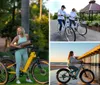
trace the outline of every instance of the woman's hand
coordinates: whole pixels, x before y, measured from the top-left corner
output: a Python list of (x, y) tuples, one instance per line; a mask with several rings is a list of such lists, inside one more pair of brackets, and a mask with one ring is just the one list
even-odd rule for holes
[(16, 48), (22, 48), (21, 45), (17, 45), (19, 46), (16, 46)]

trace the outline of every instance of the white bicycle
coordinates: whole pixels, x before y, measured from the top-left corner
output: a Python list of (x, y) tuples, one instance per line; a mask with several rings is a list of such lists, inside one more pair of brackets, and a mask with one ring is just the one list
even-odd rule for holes
[[(64, 36), (67, 41), (76, 41), (76, 32), (77, 32), (81, 35), (83, 36), (84, 35), (87, 33), (87, 26), (85, 22), (83, 21), (79, 21), (79, 19), (76, 19), (75, 21), (76, 25), (74, 27), (73, 23), (70, 28), (69, 24), (70, 26), (70, 22), (69, 19), (66, 19), (65, 21), (65, 25), (62, 26), (62, 29), (64, 29)], [(60, 26), (59, 24), (58, 27)]]

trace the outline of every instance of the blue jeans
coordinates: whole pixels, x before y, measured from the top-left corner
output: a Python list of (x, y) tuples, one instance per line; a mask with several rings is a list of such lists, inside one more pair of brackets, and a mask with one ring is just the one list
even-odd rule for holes
[(70, 28), (73, 23), (74, 27), (76, 25), (75, 20), (73, 20), (69, 19), (70, 23)]
[(59, 19), (58, 18), (59, 25), (60, 23), (59, 31), (61, 31), (63, 23), (65, 26), (65, 20)]

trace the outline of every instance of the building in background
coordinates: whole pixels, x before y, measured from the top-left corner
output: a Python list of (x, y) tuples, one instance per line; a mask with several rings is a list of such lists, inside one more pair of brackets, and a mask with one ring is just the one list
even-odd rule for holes
[(85, 65), (86, 63), (85, 68), (87, 68), (93, 71), (95, 75), (95, 79), (99, 84), (100, 82), (100, 45), (99, 45), (95, 47), (81, 56), (78, 58), (81, 59), (85, 62)]

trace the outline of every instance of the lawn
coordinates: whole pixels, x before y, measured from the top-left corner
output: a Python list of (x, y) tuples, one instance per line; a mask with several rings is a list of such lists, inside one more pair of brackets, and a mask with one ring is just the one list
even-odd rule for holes
[[(39, 84), (32, 79), (32, 76), (31, 78), (33, 82), (34, 83), (27, 83), (26, 80), (25, 76), (21, 76), (23, 77), (20, 77), (21, 84), (19, 84), (20, 85), (42, 85), (40, 84)], [(15, 81), (5, 84), (7, 85), (18, 85), (18, 84), (16, 84), (16, 80), (13, 80)], [(46, 85), (48, 85), (47, 83)]]

